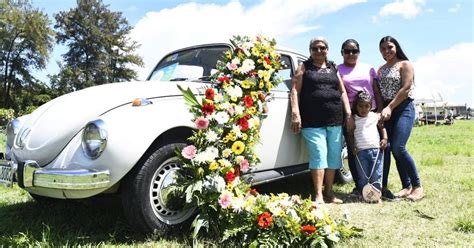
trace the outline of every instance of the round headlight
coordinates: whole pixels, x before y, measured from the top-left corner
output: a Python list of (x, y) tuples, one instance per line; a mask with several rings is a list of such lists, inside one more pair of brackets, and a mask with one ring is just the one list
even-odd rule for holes
[(108, 136), (105, 125), (105, 122), (99, 119), (87, 123), (82, 134), (82, 148), (86, 156), (92, 159), (98, 158), (105, 149), (107, 142)]

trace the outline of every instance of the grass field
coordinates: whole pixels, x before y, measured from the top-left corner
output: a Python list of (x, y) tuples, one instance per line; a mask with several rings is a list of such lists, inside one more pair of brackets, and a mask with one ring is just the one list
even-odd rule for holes
[[(343, 241), (340, 247), (408, 247), (412, 246), (441, 247), (451, 246), (466, 247), (474, 245), (474, 121), (457, 121), (453, 126), (424, 126), (414, 128), (408, 148), (414, 157), (426, 192), (426, 198), (416, 203), (406, 201), (371, 204), (360, 203), (348, 196), (353, 185), (336, 186), (336, 193), (347, 202), (341, 205), (327, 205), (333, 216), (339, 217), (348, 212), (351, 217), (351, 223), (364, 229), (362, 237)], [(115, 198), (109, 199), (99, 198), (86, 201), (70, 202), (59, 202), (53, 205), (46, 205), (33, 201), (26, 192), (16, 187), (9, 189), (0, 187), (0, 246), (111, 246), (184, 247), (192, 245), (191, 241), (185, 238), (162, 239), (158, 237), (154, 238), (144, 238), (130, 230), (122, 212), (119, 199)], [(259, 191), (269, 193), (287, 192), (307, 196), (311, 193), (311, 182), (309, 176), (305, 175), (258, 187)], [(393, 164), (389, 181), (390, 188), (395, 192), (401, 188), (396, 168)], [(201, 241), (200, 245), (204, 247), (222, 246), (217, 239), (213, 241)], [(0, 141), (5, 138), (0, 135)]]

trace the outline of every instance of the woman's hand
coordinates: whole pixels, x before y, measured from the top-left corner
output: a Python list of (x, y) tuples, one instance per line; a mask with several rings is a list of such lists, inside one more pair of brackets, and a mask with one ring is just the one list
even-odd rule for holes
[(381, 113), (381, 121), (387, 121), (391, 118), (392, 110), (392, 109), (388, 106), (384, 108)]
[(291, 128), (295, 134), (299, 133), (301, 129), (301, 118), (299, 113), (292, 113), (291, 118)]
[(381, 139), (380, 143), (380, 147), (382, 150), (386, 150), (385, 149), (387, 146), (387, 140), (388, 139), (385, 138)]

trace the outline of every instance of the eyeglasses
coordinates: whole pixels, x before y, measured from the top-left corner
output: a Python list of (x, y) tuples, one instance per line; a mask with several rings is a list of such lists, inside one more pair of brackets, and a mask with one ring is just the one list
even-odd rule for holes
[(343, 49), (342, 52), (346, 55), (352, 54), (354, 55), (359, 54), (360, 50), (359, 52), (359, 49)]
[(311, 51), (314, 52), (323, 52), (327, 50), (327, 47), (323, 46), (313, 46), (315, 47), (311, 47)]

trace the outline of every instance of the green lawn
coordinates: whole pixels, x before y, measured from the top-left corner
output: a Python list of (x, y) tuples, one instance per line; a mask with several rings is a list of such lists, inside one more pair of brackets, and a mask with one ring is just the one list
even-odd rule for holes
[[(363, 237), (343, 241), (339, 246), (346, 247), (399, 247), (414, 246), (443, 247), (447, 246), (464, 247), (471, 246), (474, 242), (474, 177), (473, 173), (474, 157), (474, 121), (457, 121), (453, 126), (424, 126), (414, 128), (408, 149), (415, 158), (427, 197), (419, 202), (384, 202), (380, 204), (363, 204), (347, 196), (353, 185), (336, 186), (336, 192), (347, 201), (343, 205), (327, 205), (334, 217), (341, 217), (343, 213), (350, 213), (351, 223), (364, 229)], [(130, 230), (124, 217), (118, 199), (95, 199), (87, 201), (69, 202), (62, 202), (52, 205), (46, 205), (34, 202), (26, 192), (18, 188), (8, 189), (0, 187), (0, 246), (75, 246), (79, 245), (90, 246), (103, 245), (126, 246), (164, 246), (169, 247), (190, 246), (193, 242), (177, 237), (170, 239), (144, 238)], [(311, 181), (307, 175), (293, 178), (259, 187), (259, 191), (269, 193), (287, 192), (308, 196), (311, 192)], [(395, 192), (401, 188), (396, 169), (393, 164), (390, 177), (390, 188)], [(201, 242), (201, 246), (221, 246), (218, 240)], [(4, 136), (0, 136), (0, 140), (4, 140)]]

